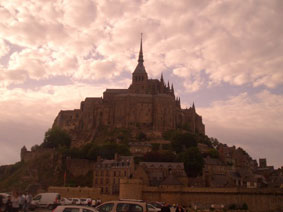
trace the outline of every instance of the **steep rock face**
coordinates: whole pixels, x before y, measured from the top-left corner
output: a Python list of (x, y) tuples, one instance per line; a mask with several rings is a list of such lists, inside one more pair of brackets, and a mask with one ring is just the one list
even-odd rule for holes
[(147, 131), (156, 131), (161, 132), (172, 129), (183, 128), (195, 133), (205, 134), (205, 127), (202, 121), (202, 117), (196, 113), (194, 105), (188, 109), (182, 109), (180, 105), (180, 98), (175, 97), (173, 85), (165, 84), (162, 74), (160, 79), (148, 79), (147, 73), (143, 64), (142, 43), (137, 67), (132, 75), (132, 82), (128, 89), (106, 89), (102, 98), (86, 98), (81, 104), (80, 109), (64, 111), (60, 111), (54, 122), (53, 127), (58, 127), (64, 129), (71, 135), (73, 140), (72, 145), (79, 146), (86, 142), (93, 140), (100, 127), (104, 126), (116, 128), (138, 128)]

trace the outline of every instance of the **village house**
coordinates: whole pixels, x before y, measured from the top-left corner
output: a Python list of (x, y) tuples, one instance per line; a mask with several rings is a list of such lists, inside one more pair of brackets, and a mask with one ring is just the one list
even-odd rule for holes
[(98, 157), (97, 161), (94, 165), (93, 178), (93, 187), (95, 188), (99, 188), (101, 189), (101, 193), (106, 194), (117, 194), (119, 193), (120, 181), (121, 178), (128, 178), (132, 177), (135, 168), (134, 159), (132, 156), (120, 156), (116, 153), (115, 156), (113, 160), (102, 159), (101, 157)]

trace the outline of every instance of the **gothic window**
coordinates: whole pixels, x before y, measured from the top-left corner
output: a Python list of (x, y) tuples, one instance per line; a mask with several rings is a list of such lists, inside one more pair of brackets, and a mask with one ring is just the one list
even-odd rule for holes
[(101, 184), (103, 184), (103, 178), (101, 178), (100, 181)]
[(143, 82), (144, 78), (142, 75), (142, 80)]

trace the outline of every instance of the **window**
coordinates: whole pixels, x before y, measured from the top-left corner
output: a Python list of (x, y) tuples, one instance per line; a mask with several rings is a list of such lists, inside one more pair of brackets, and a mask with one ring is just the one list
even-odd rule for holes
[(119, 212), (143, 212), (143, 208), (139, 205), (135, 204), (122, 203), (118, 203), (117, 206), (117, 207), (116, 211)]
[(62, 211), (65, 212), (80, 212), (80, 209), (78, 208), (66, 208)]
[(97, 210), (100, 212), (110, 212), (112, 209), (114, 205), (114, 203), (107, 203), (105, 204), (104, 204), (98, 207)]
[(39, 195), (35, 197), (34, 196), (33, 200), (40, 200), (41, 199), (41, 195)]

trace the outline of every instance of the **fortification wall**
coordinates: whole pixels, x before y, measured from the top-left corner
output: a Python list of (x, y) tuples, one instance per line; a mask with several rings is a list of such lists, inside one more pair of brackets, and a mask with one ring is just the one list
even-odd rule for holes
[(164, 186), (158, 187), (140, 186), (139, 180), (135, 179), (128, 179), (120, 182), (120, 198), (134, 198), (142, 199), (149, 202), (152, 201), (156, 201), (167, 202), (172, 204), (177, 203), (186, 206), (197, 204), (209, 205), (214, 204), (223, 204), (227, 207), (231, 204), (241, 205), (245, 203), (247, 204), (251, 212), (265, 212), (270, 211), (283, 210), (283, 190), (277, 189), (250, 189), (228, 188), (194, 188), (178, 186)]
[(101, 194), (101, 192), (100, 188), (79, 187), (49, 187), (48, 190), (48, 192), (52, 192), (59, 193), (62, 197), (73, 198), (86, 198), (99, 199), (103, 202), (113, 200), (118, 200), (120, 196), (116, 195), (109, 195)]
[(21, 160), (25, 162), (26, 162), (30, 161), (35, 160), (43, 156), (43, 155), (50, 156), (52, 157), (55, 152), (53, 149), (38, 149), (34, 151), (27, 151), (22, 153), (21, 156)]

